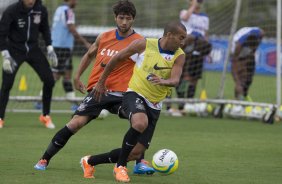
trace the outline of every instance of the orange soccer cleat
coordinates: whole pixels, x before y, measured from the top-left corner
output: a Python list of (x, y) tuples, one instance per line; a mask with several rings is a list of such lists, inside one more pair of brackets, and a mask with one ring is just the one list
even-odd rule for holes
[(36, 165), (33, 167), (37, 170), (46, 170), (46, 169), (48, 165), (48, 161), (44, 159), (40, 159)]
[(84, 156), (83, 158), (82, 156), (80, 163), (84, 173), (84, 178), (95, 178), (94, 176), (95, 170), (94, 166), (89, 165), (88, 162), (87, 162), (90, 156)]
[(4, 119), (3, 121), (0, 117), (0, 128), (3, 128), (4, 124)]
[(53, 129), (55, 128), (55, 126), (52, 121), (51, 117), (48, 115), (45, 116), (41, 115), (40, 114), (39, 120), (44, 124), (46, 128)]
[(120, 182), (124, 182), (125, 183), (130, 182), (130, 179), (127, 173), (127, 168), (122, 166), (117, 167), (116, 164), (113, 171), (113, 173), (115, 177), (116, 181)]

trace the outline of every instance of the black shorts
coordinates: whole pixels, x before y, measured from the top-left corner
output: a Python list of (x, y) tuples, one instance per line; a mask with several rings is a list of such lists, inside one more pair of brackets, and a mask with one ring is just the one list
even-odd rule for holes
[(126, 92), (123, 98), (122, 107), (122, 108), (127, 118), (130, 122), (131, 116), (132, 114), (139, 113), (145, 113), (148, 117), (148, 126), (145, 130), (140, 136), (138, 140), (138, 142), (145, 146), (148, 149), (152, 138), (154, 133), (155, 128), (160, 114), (160, 110), (153, 109), (148, 106), (144, 98), (134, 92)]
[(58, 66), (54, 67), (52, 67), (52, 71), (55, 72), (62, 74), (64, 74), (64, 72), (68, 70), (72, 70), (73, 69), (72, 60), (72, 54), (71, 49), (67, 48), (59, 48), (55, 47), (54, 49), (58, 59)]
[(199, 55), (195, 55), (191, 53), (187, 54), (186, 55), (186, 61), (184, 67), (184, 72), (187, 72), (188, 76), (189, 76), (195, 79), (200, 79), (202, 77), (203, 67), (204, 60), (203, 56)]
[(93, 93), (93, 89), (84, 99), (80, 104), (76, 111), (75, 110), (74, 115), (84, 116), (88, 116), (92, 119), (89, 120), (97, 118), (102, 110), (105, 109), (114, 114), (118, 114), (120, 108), (122, 103), (122, 97), (120, 96), (116, 96), (108, 94), (107, 96), (103, 95), (101, 100), (102, 101), (98, 102), (94, 99)]
[(186, 60), (184, 67), (183, 73), (187, 72), (185, 74), (195, 79), (200, 79), (202, 76), (204, 60), (205, 56), (207, 56), (211, 51), (212, 47), (210, 43), (204, 39), (199, 38), (195, 40), (193, 44), (189, 45), (184, 49), (185, 51), (186, 56), (185, 60)]

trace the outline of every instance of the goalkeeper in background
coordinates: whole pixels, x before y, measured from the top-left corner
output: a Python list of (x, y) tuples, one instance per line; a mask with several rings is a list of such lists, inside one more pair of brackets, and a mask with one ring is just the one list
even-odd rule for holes
[(48, 128), (55, 128), (50, 116), (50, 109), (54, 80), (50, 66), (45, 56), (38, 45), (38, 39), (40, 31), (47, 46), (48, 59), (52, 62), (53, 66), (57, 66), (57, 57), (51, 44), (51, 38), (48, 20), (48, 13), (46, 7), (43, 6), (41, 0), (21, 0), (9, 6), (4, 12), (0, 22), (0, 48), (3, 59), (2, 78), (2, 82), (0, 94), (0, 128), (3, 128), (5, 111), (9, 98), (10, 91), (13, 85), (16, 74), (19, 68), (25, 60), (30, 65), (39, 76), (43, 84), (43, 97), (42, 95), (43, 106), (42, 115), (40, 115), (40, 121)]
[(232, 74), (235, 84), (235, 88), (234, 90), (236, 100), (243, 100), (252, 101), (248, 93), (249, 88), (252, 84), (253, 76), (255, 72), (255, 53), (264, 35), (264, 31), (258, 27), (243, 27), (237, 31), (234, 35), (232, 43), (231, 58), (231, 68)]
[[(208, 40), (209, 18), (206, 14), (201, 12), (201, 7), (204, 0), (190, 0), (188, 9), (181, 10), (180, 15), (180, 19), (182, 24), (186, 27), (187, 33), (185, 44), (183, 48), (185, 52), (186, 56), (186, 60), (185, 65), (183, 69), (181, 80), (179, 84), (176, 88), (178, 98), (194, 98), (197, 84), (199, 79), (202, 77), (203, 67), (205, 56), (209, 55), (212, 47)], [(169, 113), (173, 116), (182, 116), (181, 112), (184, 108), (184, 104), (179, 104), (179, 111), (173, 111), (172, 109), (168, 109)], [(194, 105), (192, 104), (186, 104), (189, 105)]]

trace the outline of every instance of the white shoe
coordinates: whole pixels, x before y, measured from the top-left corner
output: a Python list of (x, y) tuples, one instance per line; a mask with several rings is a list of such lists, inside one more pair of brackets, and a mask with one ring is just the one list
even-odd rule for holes
[(179, 110), (170, 108), (168, 111), (167, 111), (170, 116), (177, 117), (182, 117), (183, 116), (181, 112)]
[(73, 100), (75, 97), (75, 92), (73, 91), (71, 92), (67, 92), (66, 95), (66, 99), (69, 100)]

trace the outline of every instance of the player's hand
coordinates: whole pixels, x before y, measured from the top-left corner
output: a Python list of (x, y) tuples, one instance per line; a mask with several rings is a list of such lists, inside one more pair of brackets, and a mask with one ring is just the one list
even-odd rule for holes
[(160, 85), (164, 83), (164, 79), (161, 78), (154, 74), (150, 74), (147, 78), (147, 80), (154, 84), (155, 85)]
[(83, 94), (85, 94), (86, 90), (86, 89), (85, 85), (81, 82), (79, 78), (74, 78), (74, 83), (75, 89), (82, 93)]
[(52, 64), (53, 67), (57, 67), (58, 63), (57, 55), (56, 54), (54, 50), (53, 46), (49, 45), (48, 47), (47, 45), (47, 55), (48, 59)]
[(17, 63), (15, 61), (10, 55), (8, 50), (5, 50), (1, 52), (1, 53), (3, 57), (3, 68), (4, 72), (11, 74), (14, 72), (17, 66)]
[[(196, 6), (198, 4), (198, 0), (192, 0), (191, 4), (193, 5), (191, 6)], [(190, 1), (187, 2), (190, 3)]]
[(104, 84), (105, 83), (103, 83), (99, 81), (98, 81), (94, 88), (93, 89), (94, 94), (93, 95), (96, 101), (100, 102), (102, 97), (102, 96), (107, 94), (107, 90)]

